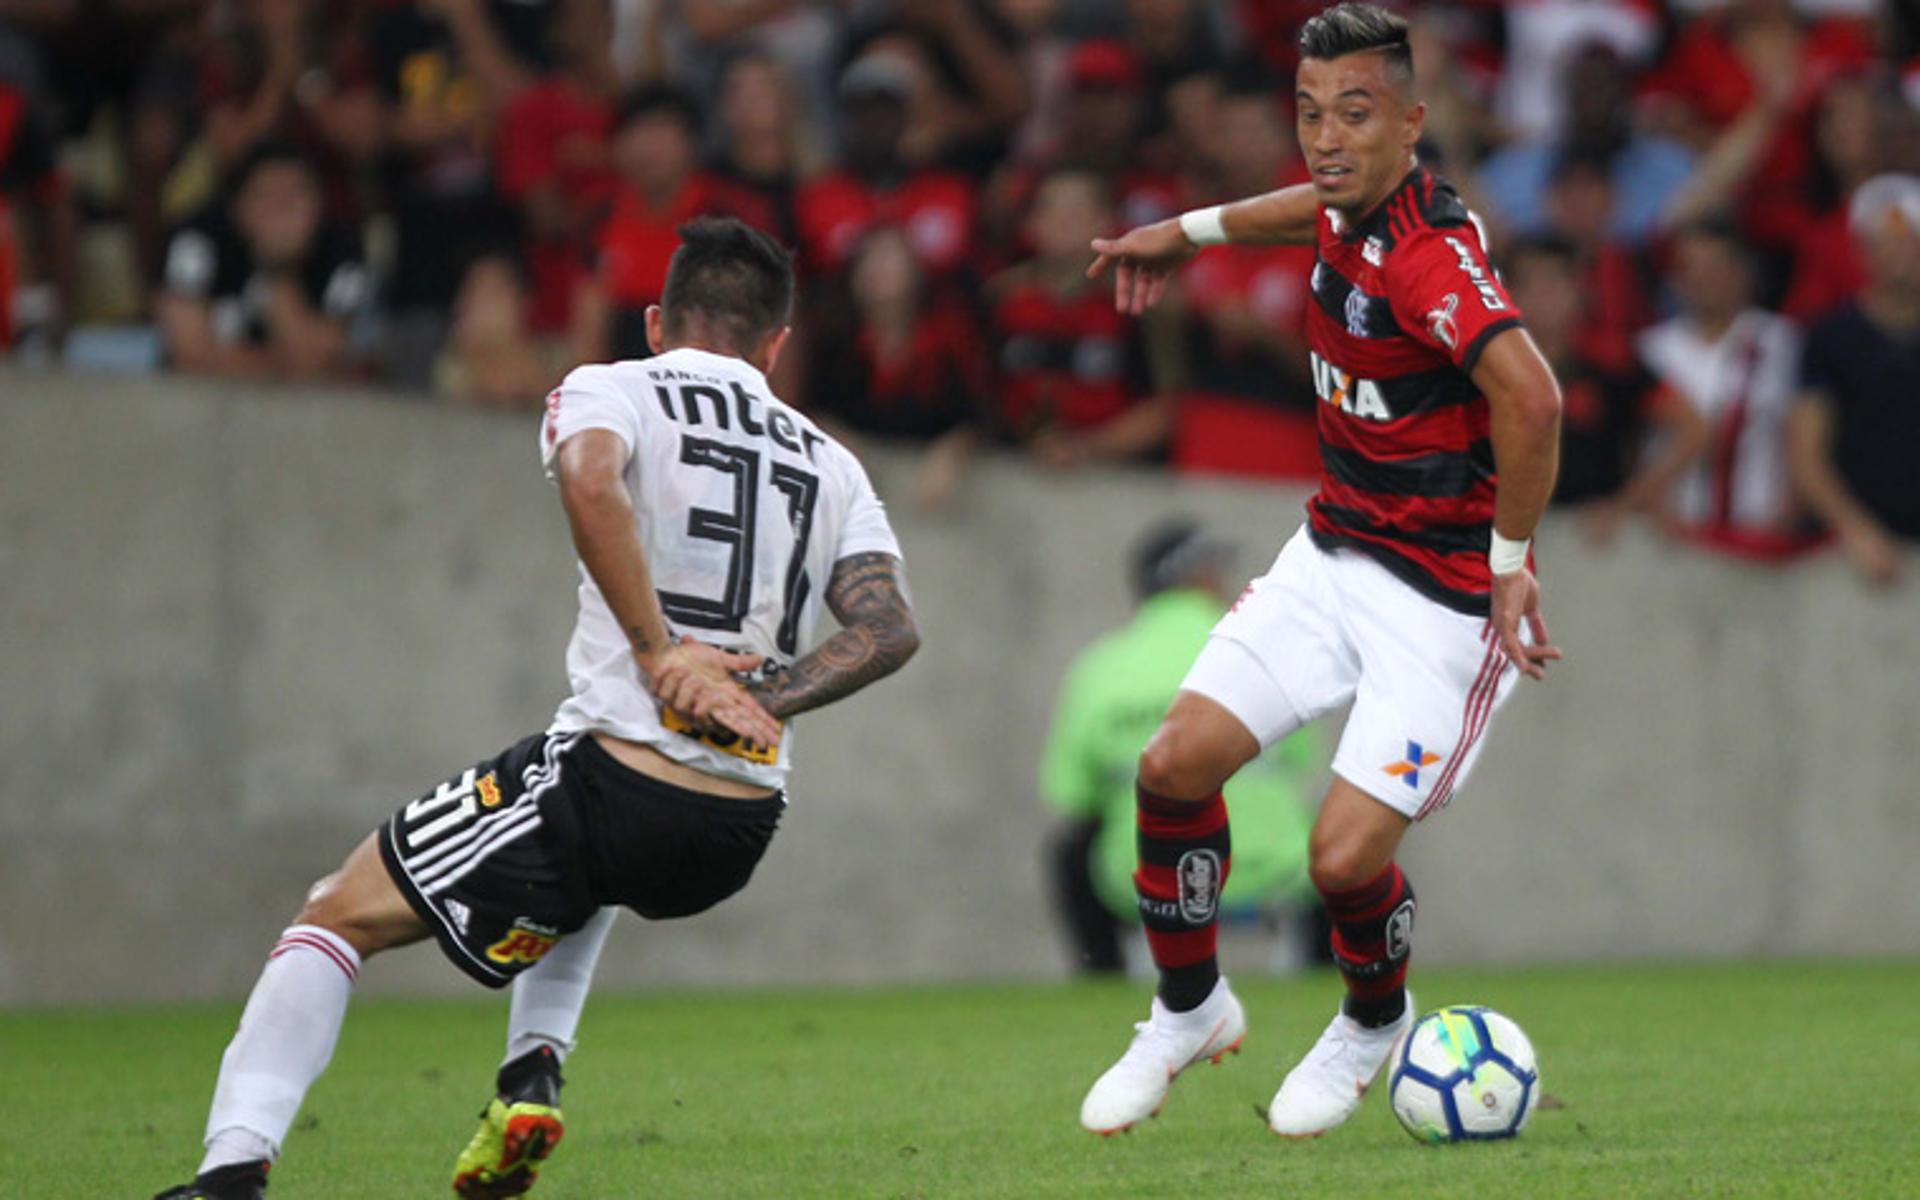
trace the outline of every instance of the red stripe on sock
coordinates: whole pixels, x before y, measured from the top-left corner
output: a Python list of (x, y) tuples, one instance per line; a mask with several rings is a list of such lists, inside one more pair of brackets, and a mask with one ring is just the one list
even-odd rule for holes
[(1228, 824), (1228, 813), (1223, 797), (1218, 791), (1204, 800), (1193, 802), (1170, 801), (1141, 790), (1138, 794), (1137, 818), (1139, 834), (1155, 840), (1174, 841), (1203, 840), (1217, 833)]
[(327, 940), (312, 934), (296, 933), (283, 936), (276, 944), (269, 956), (270, 961), (293, 949), (302, 947), (317, 950), (338, 966), (347, 977), (350, 983), (357, 982), (357, 968), (349, 957)]
[(1160, 969), (1175, 969), (1200, 963), (1215, 956), (1217, 951), (1217, 925), (1210, 924), (1179, 932), (1171, 932), (1149, 929), (1145, 931), (1154, 962)]
[(1355, 922), (1378, 918), (1391, 911), (1397, 903), (1403, 888), (1404, 877), (1395, 863), (1390, 862), (1376, 877), (1361, 886), (1342, 892), (1323, 892), (1322, 896), (1329, 916), (1334, 922)]

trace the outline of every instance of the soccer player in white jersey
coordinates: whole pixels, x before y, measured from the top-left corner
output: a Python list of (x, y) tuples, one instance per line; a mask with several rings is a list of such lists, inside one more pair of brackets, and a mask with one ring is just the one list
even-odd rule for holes
[[(433, 937), (453, 964), (489, 987), (517, 982), (499, 1094), (457, 1171), (454, 1189), (469, 1198), (521, 1195), (559, 1136), (559, 1066), (572, 1038), (593, 961), (616, 906), (659, 920), (701, 912), (743, 888), (775, 831), (792, 751), (790, 717), (844, 697), (901, 667), (919, 645), (896, 539), (854, 456), (773, 395), (766, 380), (786, 340), (794, 285), (789, 255), (768, 237), (735, 221), (701, 220), (683, 228), (661, 304), (646, 315), (656, 358), (576, 369), (550, 397), (541, 431), (541, 456), (558, 487), (581, 564), (578, 622), (566, 655), (572, 691), (548, 730), (470, 768), (399, 811), (316, 887), (272, 951), (221, 1064), (198, 1177), (155, 1200), (258, 1200), (305, 1093), (329, 1061), (360, 964), (369, 954)], [(807, 653), (823, 607), (842, 628)]]

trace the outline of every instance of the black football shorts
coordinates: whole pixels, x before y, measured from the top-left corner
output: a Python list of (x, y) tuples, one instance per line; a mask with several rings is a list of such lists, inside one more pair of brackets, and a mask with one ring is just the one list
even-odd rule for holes
[(504, 987), (607, 904), (622, 904), (651, 919), (682, 918), (708, 909), (745, 887), (772, 838), (786, 802), (781, 795), (743, 801), (689, 791), (636, 772), (616, 760), (586, 733), (529, 736), (495, 758), (481, 762), (400, 810), (378, 831), (382, 858), (392, 878), (455, 965), (489, 987)]

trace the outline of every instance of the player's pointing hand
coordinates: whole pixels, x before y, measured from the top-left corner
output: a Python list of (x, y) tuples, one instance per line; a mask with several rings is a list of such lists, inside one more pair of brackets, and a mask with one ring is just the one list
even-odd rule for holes
[(1173, 271), (1195, 254), (1198, 249), (1182, 229), (1177, 219), (1168, 219), (1133, 229), (1117, 238), (1096, 238), (1090, 244), (1097, 257), (1087, 270), (1088, 278), (1098, 278), (1111, 263), (1115, 269), (1115, 308), (1122, 313), (1138, 315), (1158, 302)]

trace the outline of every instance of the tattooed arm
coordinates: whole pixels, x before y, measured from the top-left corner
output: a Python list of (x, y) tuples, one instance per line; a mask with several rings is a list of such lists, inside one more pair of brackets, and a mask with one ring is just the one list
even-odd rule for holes
[(790, 670), (750, 686), (748, 690), (774, 718), (782, 719), (830, 704), (901, 668), (920, 645), (900, 559), (892, 554), (876, 552), (851, 555), (836, 562), (825, 595), (826, 603), (843, 628), (797, 662)]

